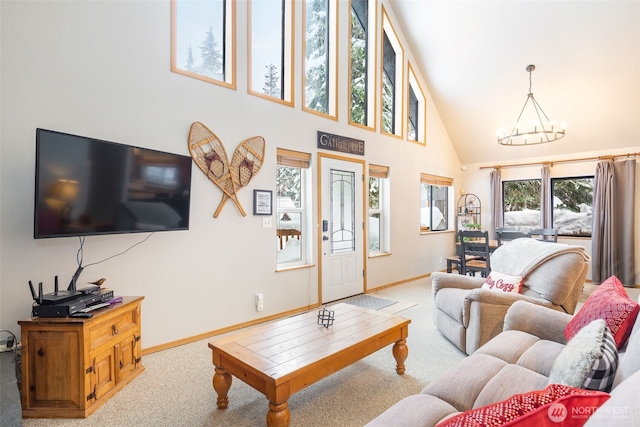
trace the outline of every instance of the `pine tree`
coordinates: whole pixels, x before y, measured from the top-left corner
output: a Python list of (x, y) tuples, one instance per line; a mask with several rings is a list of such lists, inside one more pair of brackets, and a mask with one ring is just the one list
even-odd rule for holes
[(535, 210), (540, 209), (541, 185), (541, 180), (530, 180), (510, 181), (504, 183), (504, 211), (521, 211), (527, 209)]
[(266, 66), (267, 71), (264, 76), (265, 78), (265, 82), (263, 88), (263, 93), (272, 97), (281, 98), (281, 93), (279, 81), (279, 75), (277, 67), (272, 63)]
[(352, 10), (351, 19), (352, 29), (353, 33), (351, 43), (351, 121), (358, 124), (366, 125), (366, 39), (364, 31), (355, 13)]
[(194, 72), (193, 61), (194, 63), (191, 45), (189, 45), (189, 48), (187, 53), (187, 57), (186, 61), (185, 68), (187, 71)]
[(296, 207), (301, 207), (301, 171), (299, 168), (280, 166), (277, 169), (277, 184), (276, 193), (278, 198), (290, 198)]
[(383, 92), (382, 96), (383, 112), (383, 131), (390, 133), (395, 133), (394, 112), (393, 108), (394, 104), (394, 90), (393, 85), (391, 80), (385, 72), (383, 72)]
[(218, 43), (213, 35), (212, 26), (210, 29), (200, 47), (201, 53), (202, 63), (199, 68), (198, 73), (213, 78), (222, 79), (222, 54), (218, 47)]
[(327, 39), (327, 4), (326, 0), (315, 0), (308, 5), (307, 14), (306, 49), (306, 61), (307, 67), (306, 76), (305, 99), (308, 108), (324, 113), (328, 113), (328, 92), (327, 69), (328, 42)]

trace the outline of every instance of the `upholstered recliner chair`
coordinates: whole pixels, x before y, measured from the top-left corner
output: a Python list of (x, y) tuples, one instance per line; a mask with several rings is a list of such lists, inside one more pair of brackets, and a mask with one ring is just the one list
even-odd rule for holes
[(440, 272), (432, 273), (432, 284), (434, 303), (434, 322), (439, 331), (449, 340), (467, 354), (471, 354), (478, 348), (502, 331), (504, 318), (508, 309), (515, 301), (524, 300), (571, 314), (574, 313), (588, 269), (589, 256), (581, 246), (542, 242), (534, 239), (521, 238), (499, 247), (491, 256), (491, 275), (495, 273), (522, 278), (522, 286), (519, 292), (505, 292), (482, 284), (488, 279)]

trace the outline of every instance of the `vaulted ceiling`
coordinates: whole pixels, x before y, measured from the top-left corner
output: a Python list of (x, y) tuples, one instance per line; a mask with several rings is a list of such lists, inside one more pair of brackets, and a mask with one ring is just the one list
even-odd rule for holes
[[(640, 1), (541, 1), (388, 0), (408, 43), (454, 146), (463, 164), (502, 162), (542, 156), (558, 156), (610, 149), (625, 149), (640, 150)], [(532, 92), (546, 114), (557, 123), (561, 121), (567, 124), (567, 135), (559, 141), (540, 145), (507, 147), (497, 144), (496, 131), (504, 126), (513, 125), (526, 100), (529, 89), (529, 74), (525, 68), (530, 64), (537, 66), (532, 75)]]

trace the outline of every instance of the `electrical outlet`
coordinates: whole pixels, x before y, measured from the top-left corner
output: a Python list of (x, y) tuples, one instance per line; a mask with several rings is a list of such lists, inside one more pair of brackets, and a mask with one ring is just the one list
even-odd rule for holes
[(262, 293), (259, 293), (255, 295), (255, 299), (256, 311), (263, 311), (264, 306), (263, 305), (264, 302), (263, 295)]
[(443, 263), (443, 259), (441, 256), (439, 259), (439, 264), (442, 264)]

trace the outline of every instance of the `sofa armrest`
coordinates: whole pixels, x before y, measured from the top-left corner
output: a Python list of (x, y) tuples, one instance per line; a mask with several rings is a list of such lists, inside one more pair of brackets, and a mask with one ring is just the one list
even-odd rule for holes
[(504, 330), (519, 330), (533, 335), (539, 338), (554, 341), (562, 344), (566, 344), (564, 333), (565, 328), (573, 316), (560, 311), (529, 302), (525, 301), (518, 301), (511, 306), (507, 312), (504, 323)]
[(431, 274), (432, 280), (432, 291), (434, 296), (441, 288), (477, 289), (481, 287), (485, 279), (476, 277), (450, 273), (436, 272)]
[(527, 301), (536, 305), (551, 306), (550, 302), (541, 298), (536, 298), (518, 293), (498, 292), (487, 289), (475, 289), (475, 290), (467, 294), (466, 299), (472, 302), (486, 303), (496, 305), (501, 305), (510, 306), (519, 301)]

